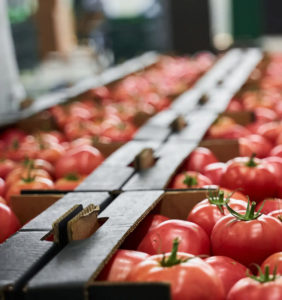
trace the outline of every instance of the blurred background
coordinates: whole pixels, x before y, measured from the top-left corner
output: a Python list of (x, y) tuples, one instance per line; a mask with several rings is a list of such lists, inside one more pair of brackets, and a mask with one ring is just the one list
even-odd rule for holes
[[(177, 54), (192, 54), (198, 51), (205, 50), (216, 52), (224, 51), (233, 46), (254, 46), (277, 51), (282, 50), (280, 38), (282, 31), (282, 2), (277, 0), (146, 0), (6, 0), (6, 5), (2, 9), (2, 13), (6, 14), (10, 26), (12, 41), (9, 52), (15, 51), (15, 58), (19, 73), (19, 82), (23, 85), (26, 95), (33, 97), (71, 85), (84, 78), (97, 74), (106, 68), (148, 51), (153, 51)], [(3, 36), (3, 27), (0, 23), (0, 32)]]

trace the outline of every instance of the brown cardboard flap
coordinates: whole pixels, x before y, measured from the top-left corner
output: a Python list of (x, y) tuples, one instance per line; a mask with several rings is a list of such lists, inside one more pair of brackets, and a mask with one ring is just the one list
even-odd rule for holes
[(180, 131), (187, 126), (187, 123), (185, 119), (182, 115), (178, 116), (170, 125), (170, 126), (173, 132), (178, 132)]
[(152, 167), (155, 163), (155, 159), (153, 149), (151, 148), (145, 148), (135, 157), (134, 162), (134, 169), (138, 171), (145, 170)]
[(199, 146), (201, 147), (205, 147), (211, 150), (218, 159), (219, 161), (224, 162), (225, 162), (235, 157), (239, 156), (240, 152), (239, 151), (239, 145), (238, 140), (232, 139), (208, 139), (201, 142), (200, 142)]
[(135, 126), (140, 127), (146, 123), (152, 116), (152, 114), (150, 114), (143, 112), (137, 112), (134, 117), (133, 120)]
[(97, 216), (99, 211), (99, 207), (92, 204), (89, 205), (89, 206), (84, 209), (71, 220), (69, 221), (67, 226), (68, 240), (69, 242), (77, 240), (82, 240), (87, 238), (97, 230), (99, 226)]
[(109, 156), (118, 149), (123, 146), (126, 142), (116, 142), (108, 143), (98, 142), (94, 142), (93, 145), (96, 148), (102, 153), (104, 157), (108, 157)]
[(247, 125), (255, 121), (255, 116), (254, 112), (250, 111), (243, 111), (241, 112), (225, 112), (221, 114), (220, 115), (220, 116), (224, 116), (232, 118), (236, 123), (245, 126), (243, 125)]
[(16, 196), (12, 196), (11, 199), (10, 205), (12, 209), (18, 218), (21, 224), (22, 225), (23, 225), (29, 221), (34, 218), (42, 212), (61, 198), (64, 196), (62, 195), (18, 195)]

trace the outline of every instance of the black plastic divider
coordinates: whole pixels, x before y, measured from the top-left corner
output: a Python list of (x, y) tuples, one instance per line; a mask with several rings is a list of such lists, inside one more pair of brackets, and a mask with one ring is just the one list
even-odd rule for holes
[(35, 218), (22, 227), (21, 231), (28, 231), (35, 230), (48, 231), (52, 229), (52, 223), (56, 220), (71, 208), (75, 205), (82, 204), (84, 208), (90, 204), (95, 204), (96, 206), (100, 206), (100, 209), (102, 212), (113, 199), (113, 196), (106, 192), (77, 192), (75, 193), (68, 193), (62, 198), (56, 202)]

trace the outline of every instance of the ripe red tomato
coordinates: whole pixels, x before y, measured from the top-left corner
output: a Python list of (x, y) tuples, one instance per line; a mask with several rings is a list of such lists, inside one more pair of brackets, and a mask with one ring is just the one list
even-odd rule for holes
[(213, 267), (216, 272), (218, 276), (222, 281), (225, 293), (226, 296), (234, 284), (241, 279), (247, 276), (248, 268), (235, 260), (229, 257), (223, 256), (211, 256), (213, 257), (206, 258), (205, 261), (206, 262)]
[(203, 172), (205, 167), (209, 164), (218, 162), (218, 160), (212, 152), (207, 148), (202, 147), (198, 147), (190, 154), (186, 162), (185, 166), (185, 170), (189, 171), (193, 171), (202, 173)]
[(275, 144), (276, 141), (278, 137), (282, 130), (282, 123), (278, 122), (269, 122), (259, 126), (257, 130), (257, 134), (258, 134), (269, 140), (271, 143)]
[(102, 137), (105, 137), (110, 139), (111, 141), (116, 142), (123, 142), (128, 141), (132, 139), (137, 129), (134, 125), (128, 122), (122, 122), (117, 125), (115, 125), (105, 129), (101, 134)]
[(271, 211), (273, 212), (268, 213), (268, 215), (278, 219), (281, 223), (282, 221), (282, 209), (278, 209), (280, 210)]
[(230, 199), (225, 199), (223, 191), (218, 191), (213, 194), (211, 193), (209, 197), (195, 205), (189, 214), (187, 218), (188, 221), (193, 222), (197, 224), (206, 231), (207, 234), (210, 235), (214, 226), (215, 226), (216, 222), (222, 218), (229, 213), (225, 205), (228, 201), (229, 206), (236, 211), (245, 210), (247, 207), (247, 203), (242, 200), (237, 200), (232, 198)]
[(127, 239), (125, 242), (124, 247), (126, 249), (137, 249), (139, 244), (147, 233), (161, 223), (170, 219), (162, 215), (156, 214), (150, 214), (142, 221), (134, 231)]
[(222, 175), (226, 168), (226, 164), (221, 162), (215, 162), (217, 163), (212, 163), (205, 166), (203, 172), (203, 174), (211, 180), (212, 184), (219, 185), (220, 185)]
[(233, 191), (226, 188), (220, 187), (218, 188), (222, 191), (224, 191), (224, 196), (227, 197), (232, 197), (233, 199), (242, 200), (246, 202), (248, 202), (248, 197), (241, 193), (237, 191)]
[(55, 167), (55, 174), (56, 178), (60, 178), (70, 173), (76, 173), (82, 175), (88, 175), (102, 163), (104, 159), (102, 155), (99, 150), (93, 147), (89, 146), (81, 146), (70, 150), (66, 152), (66, 154), (57, 161)]
[(56, 161), (64, 155), (65, 151), (64, 147), (61, 145), (57, 143), (52, 143), (48, 144), (41, 144), (40, 146), (40, 150), (37, 154), (36, 157), (43, 160), (47, 161), (53, 164), (57, 162)]
[(269, 155), (270, 152), (272, 148), (272, 145), (268, 140), (261, 136), (256, 134), (253, 134), (248, 136), (239, 138), (239, 144), (240, 156), (246, 157), (247, 156), (251, 156), (254, 152), (258, 158), (263, 158)]
[(75, 189), (85, 178), (85, 176), (81, 176), (74, 174), (69, 174), (64, 177), (57, 180), (56, 181), (54, 185), (54, 189), (59, 190), (69, 190), (71, 191)]
[(282, 159), (282, 145), (278, 145), (274, 147), (270, 152), (270, 156), (277, 157), (281, 157)]
[(251, 158), (245, 157), (238, 157), (227, 162), (227, 167), (225, 171), (222, 176), (221, 184), (222, 186), (233, 190), (240, 189), (244, 194), (248, 196), (254, 201), (258, 202), (266, 198), (275, 196), (277, 190), (277, 186), (276, 179), (274, 174), (274, 170), (271, 166), (259, 159), (252, 157)]
[(275, 268), (276, 270), (276, 274), (282, 275), (282, 252), (278, 252), (276, 253), (275, 253), (270, 256), (262, 263), (261, 268), (263, 270), (265, 270), (265, 267), (268, 266), (269, 266), (269, 270), (272, 275), (274, 271)]
[(0, 177), (4, 179), (5, 179), (8, 174), (16, 167), (16, 163), (13, 161), (9, 159), (1, 159), (0, 162)]
[(267, 215), (262, 215), (255, 211), (255, 202), (252, 202), (252, 205), (247, 210), (244, 215), (242, 215), (233, 211), (232, 214), (226, 216), (219, 220), (214, 227), (211, 236), (212, 247), (214, 255), (222, 255), (230, 257), (247, 266), (254, 263), (260, 264), (271, 254), (282, 250), (282, 239), (276, 238), (282, 234), (282, 224), (276, 219)]
[(10, 200), (10, 197), (16, 195), (20, 195), (22, 190), (47, 190), (54, 189), (54, 185), (52, 181), (52, 180), (45, 178), (41, 177), (38, 177), (34, 176), (36, 177), (23, 178), (15, 182), (7, 189), (5, 198), (8, 204), (9, 204)]
[(187, 171), (189, 172), (184, 172), (180, 174), (176, 175), (171, 185), (171, 188), (176, 189), (198, 188), (200, 188), (206, 185), (208, 185), (208, 186), (212, 184), (211, 180), (207, 177), (199, 173), (192, 171)]
[(273, 211), (277, 210), (282, 209), (282, 199), (276, 198), (272, 198), (274, 199), (266, 199), (262, 202), (261, 202), (257, 205), (256, 210), (257, 212), (262, 206), (261, 213), (266, 214), (268, 214)]
[(201, 259), (190, 254), (181, 252), (177, 253), (177, 249), (173, 248), (172, 253), (163, 254), (151, 256), (135, 266), (128, 277), (129, 281), (138, 282), (169, 282), (171, 290), (171, 299), (174, 300), (194, 299), (209, 300), (213, 299), (216, 300), (220, 300), (224, 299), (224, 293), (222, 283), (212, 267)]
[(118, 282), (127, 281), (129, 275), (132, 270), (132, 268), (150, 256), (145, 253), (137, 251), (127, 250), (123, 250), (118, 250), (107, 264), (99, 275), (98, 280), (105, 281)]
[(16, 141), (20, 142), (24, 140), (27, 134), (23, 131), (19, 129), (15, 128), (11, 128), (6, 130), (1, 134), (0, 139), (4, 141), (6, 145), (9, 145)]
[(278, 116), (274, 110), (267, 108), (262, 107), (258, 107), (254, 110), (255, 116), (256, 121), (261, 122), (269, 122), (274, 121), (279, 118), (278, 117)]
[(282, 300), (282, 277), (273, 278), (273, 276), (267, 276), (267, 278), (262, 277), (258, 279), (248, 278), (244, 278), (237, 282), (231, 289), (227, 297), (227, 300), (240, 300), (244, 299), (253, 300)]
[(149, 231), (145, 236), (139, 245), (137, 250), (153, 255), (154, 254), (164, 253), (170, 251), (173, 240), (176, 238), (180, 239), (179, 251), (190, 253), (196, 255), (205, 254), (209, 254), (210, 250), (210, 244), (209, 239), (205, 231), (199, 226), (191, 222), (180, 220), (169, 220), (159, 224), (159, 225)]
[(0, 243), (4, 242), (7, 238), (13, 234), (18, 230), (20, 229), (20, 224), (17, 218), (10, 208), (6, 205), (2, 203), (0, 203)]
[(7, 205), (7, 203), (4, 198), (0, 196), (0, 203)]

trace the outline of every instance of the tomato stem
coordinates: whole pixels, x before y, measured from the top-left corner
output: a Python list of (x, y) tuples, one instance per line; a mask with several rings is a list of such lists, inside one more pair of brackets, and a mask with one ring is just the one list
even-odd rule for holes
[(160, 262), (160, 265), (163, 267), (172, 267), (172, 266), (180, 264), (184, 262), (188, 261), (188, 259), (178, 259), (177, 256), (178, 249), (179, 243), (179, 239), (177, 238), (173, 240), (173, 243), (172, 250), (169, 257), (167, 258), (166, 259), (165, 254)]
[(185, 180), (184, 178), (183, 183), (189, 187), (189, 188), (198, 184), (197, 178), (193, 176), (186, 175)]
[(275, 267), (273, 271), (273, 274), (270, 274), (269, 267), (267, 264), (265, 267), (264, 274), (263, 272), (259, 265), (255, 265), (257, 264), (254, 265), (258, 268), (259, 275), (257, 276), (251, 275), (247, 275), (251, 278), (261, 283), (265, 283), (273, 281), (275, 281), (275, 280), (277, 276), (277, 264)]
[(250, 158), (248, 162), (247, 161), (246, 166), (251, 167), (256, 167), (257, 165), (257, 164), (254, 160), (256, 156), (256, 153), (253, 153)]
[(210, 191), (209, 192), (208, 200), (210, 204), (215, 205), (216, 205), (219, 210), (223, 215), (224, 213), (223, 207), (229, 202), (230, 198), (230, 196), (225, 199), (224, 195), (224, 191), (218, 190), (214, 192)]
[(70, 173), (68, 174), (64, 177), (64, 178), (69, 181), (76, 181), (80, 178), (79, 177), (77, 174), (73, 173)]
[(248, 198), (248, 203), (247, 208), (245, 214), (241, 214), (235, 211), (226, 203), (226, 207), (231, 214), (238, 220), (243, 221), (247, 221), (254, 220), (258, 218), (262, 215), (261, 211), (263, 207), (264, 203), (261, 205), (260, 209), (256, 212), (255, 213), (256, 202), (252, 202), (250, 207), (250, 201)]

